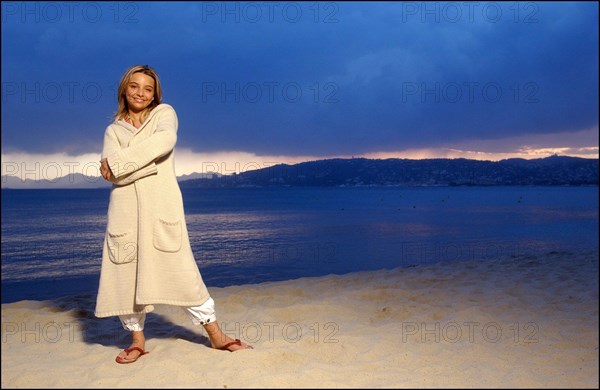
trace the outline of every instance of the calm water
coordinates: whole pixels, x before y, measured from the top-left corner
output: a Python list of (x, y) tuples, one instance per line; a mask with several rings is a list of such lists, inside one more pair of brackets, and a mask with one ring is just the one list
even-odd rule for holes
[[(598, 187), (425, 187), (421, 188), (289, 188), (265, 189), (184, 189), (183, 194), (190, 239), (198, 265), (208, 286), (223, 286), (396, 267), (446, 261), (473, 259), (485, 260), (556, 251), (598, 250)], [(109, 190), (2, 190), (2, 303), (23, 299), (44, 299), (75, 293), (95, 293), (100, 269)]]

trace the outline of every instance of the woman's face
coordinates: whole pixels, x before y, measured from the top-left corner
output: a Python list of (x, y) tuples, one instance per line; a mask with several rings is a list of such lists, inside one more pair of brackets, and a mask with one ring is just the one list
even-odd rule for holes
[(130, 111), (135, 112), (140, 112), (150, 105), (154, 97), (155, 83), (153, 78), (141, 72), (137, 72), (132, 75), (125, 91), (125, 97)]

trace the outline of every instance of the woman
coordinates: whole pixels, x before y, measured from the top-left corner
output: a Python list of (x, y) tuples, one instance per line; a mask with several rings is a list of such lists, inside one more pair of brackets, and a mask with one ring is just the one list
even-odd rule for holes
[(115, 360), (119, 363), (132, 363), (145, 353), (144, 321), (146, 313), (153, 310), (152, 304), (165, 304), (181, 306), (195, 325), (203, 324), (213, 348), (233, 351), (250, 347), (238, 339), (234, 340), (224, 334), (216, 321), (214, 305), (200, 274), (190, 246), (181, 193), (175, 175), (173, 151), (176, 143), (178, 123), (177, 115), (170, 105), (161, 103), (162, 92), (158, 74), (148, 66), (133, 66), (125, 72), (119, 84), (118, 93), (119, 105), (115, 120), (105, 131), (101, 163), (101, 175), (113, 184), (110, 197), (107, 228), (104, 242), (101, 274), (95, 313), (97, 317), (119, 316), (124, 328), (132, 332), (133, 340), (131, 346), (120, 353)]

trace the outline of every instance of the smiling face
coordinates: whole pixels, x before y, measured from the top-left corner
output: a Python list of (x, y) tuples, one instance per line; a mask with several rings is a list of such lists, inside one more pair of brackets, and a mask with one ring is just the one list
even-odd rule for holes
[(128, 83), (124, 95), (130, 112), (138, 113), (142, 111), (150, 105), (154, 97), (155, 87), (155, 82), (153, 78), (141, 72), (137, 72), (132, 75)]

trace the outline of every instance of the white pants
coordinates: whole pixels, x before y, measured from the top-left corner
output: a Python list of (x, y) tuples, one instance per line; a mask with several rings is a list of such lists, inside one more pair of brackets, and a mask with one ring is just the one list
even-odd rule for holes
[[(192, 321), (193, 325), (204, 325), (216, 321), (215, 308), (215, 301), (210, 297), (206, 302), (199, 306), (187, 307), (181, 307)], [(146, 313), (142, 312), (143, 313), (137, 313), (125, 315), (120, 315), (119, 318), (125, 330), (134, 331), (142, 331), (144, 328), (144, 324)]]

